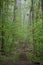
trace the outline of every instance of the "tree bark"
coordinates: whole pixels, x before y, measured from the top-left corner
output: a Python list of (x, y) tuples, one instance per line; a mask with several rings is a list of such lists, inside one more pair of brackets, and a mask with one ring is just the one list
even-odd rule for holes
[[(31, 0), (31, 2), (32, 10), (31, 8), (32, 14), (32, 27), (34, 27), (34, 0)], [(34, 33), (34, 29), (32, 29), (33, 39), (33, 54), (36, 55), (35, 48), (35, 44)]]
[(41, 4), (42, 12), (42, 29), (43, 27), (43, 0), (41, 0)]
[[(3, 26), (4, 20), (4, 16), (1, 12), (2, 18), (2, 31), (1, 36), (2, 34), (2, 39), (1, 50), (1, 55), (5, 54), (4, 53), (4, 28), (3, 30), (4, 24)], [(2, 13), (3, 11), (3, 1), (1, 2), (2, 6)]]

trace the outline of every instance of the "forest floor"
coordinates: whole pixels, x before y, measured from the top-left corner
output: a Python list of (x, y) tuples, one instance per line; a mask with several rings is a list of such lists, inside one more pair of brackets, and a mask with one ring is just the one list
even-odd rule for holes
[(39, 63), (35, 63), (35, 64), (33, 62), (25, 61), (26, 60), (22, 61), (18, 61), (14, 62), (12, 61), (8, 61), (4, 60), (6, 61), (2, 61), (1, 60), (0, 65), (40, 65)]
[(22, 53), (19, 57), (19, 60), (15, 61), (15, 62), (11, 60), (6, 59), (2, 61), (0, 61), (0, 65), (40, 65), (40, 63), (35, 63), (35, 64), (32, 62), (28, 61), (25, 55), (23, 54)]
[(32, 65), (34, 64), (27, 61), (20, 61), (14, 62), (10, 61), (6, 61), (4, 62), (0, 62), (0, 65)]

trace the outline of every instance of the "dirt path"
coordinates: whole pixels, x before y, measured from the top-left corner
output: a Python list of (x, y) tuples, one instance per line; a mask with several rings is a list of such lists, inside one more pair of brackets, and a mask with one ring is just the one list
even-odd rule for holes
[(33, 64), (35, 63), (28, 61), (25, 54), (20, 54), (19, 59), (19, 60), (15, 62), (10, 60), (8, 60), (0, 61), (0, 65), (41, 65), (39, 63), (35, 64), (37, 63)]
[(33, 64), (27, 61), (20, 61), (14, 62), (10, 61), (6, 61), (4, 62), (0, 62), (0, 65), (33, 65)]

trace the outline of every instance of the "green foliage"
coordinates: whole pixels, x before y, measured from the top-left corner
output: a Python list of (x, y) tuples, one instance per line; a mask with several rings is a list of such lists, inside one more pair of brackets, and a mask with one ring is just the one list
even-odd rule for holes
[[(26, 1), (20, 4), (18, 4), (18, 0), (16, 4), (14, 1), (15, 0), (8, 0), (10, 1), (4, 0), (0, 0), (0, 11), (1, 9), (0, 14), (0, 44), (1, 42), (0, 47), (0, 51), (1, 49), (2, 40), (2, 36), (4, 40), (4, 47), (5, 53), (9, 55), (13, 54), (15, 54), (13, 53), (17, 51), (16, 47), (17, 47), (18, 44), (19, 46), (19, 41), (22, 40), (28, 40), (29, 42), (29, 44), (33, 52), (29, 52), (26, 54), (29, 61), (29, 59), (32, 60), (30, 59), (34, 60), (31, 58), (38, 59), (36, 58), (41, 59), (39, 60), (43, 61), (43, 31), (42, 24), (43, 20), (42, 22), (42, 16), (41, 5), (39, 0), (34, 1), (33, 6), (34, 10), (32, 13), (32, 9), (31, 0), (23, 0)], [(37, 58), (36, 56), (36, 55), (34, 55), (33, 51), (34, 53), (33, 47), (37, 52)], [(17, 60), (19, 56), (18, 53), (14, 59)], [(4, 31), (4, 35), (3, 37), (2, 35), (2, 31)], [(34, 19), (33, 21), (32, 19), (32, 14), (34, 14), (33, 20)], [(34, 48), (35, 45), (36, 48)], [(34, 35), (33, 33), (34, 30)], [(34, 41), (33, 39), (34, 36)], [(2, 26), (3, 24), (3, 28)], [(34, 46), (33, 44), (34, 42)]]

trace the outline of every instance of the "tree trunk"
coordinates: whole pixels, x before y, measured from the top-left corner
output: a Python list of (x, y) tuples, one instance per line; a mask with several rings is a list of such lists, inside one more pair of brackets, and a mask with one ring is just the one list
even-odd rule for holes
[[(32, 9), (31, 8), (32, 11), (32, 27), (34, 27), (34, 0), (31, 0), (32, 5), (31, 3)], [(33, 54), (35, 55), (36, 54), (35, 49), (35, 45), (34, 34), (34, 29), (32, 29), (33, 39)]]
[(13, 23), (15, 21), (16, 17), (16, 0), (14, 0), (14, 12)]
[[(1, 13), (2, 17), (2, 40), (1, 49), (1, 53), (3, 56), (4, 52), (4, 28), (3, 30), (4, 24), (3, 26), (4, 20), (4, 15), (2, 14)], [(1, 2), (2, 4), (2, 13), (3, 11), (3, 1)]]
[(43, 27), (43, 0), (41, 0), (41, 4), (42, 12), (42, 29)]

